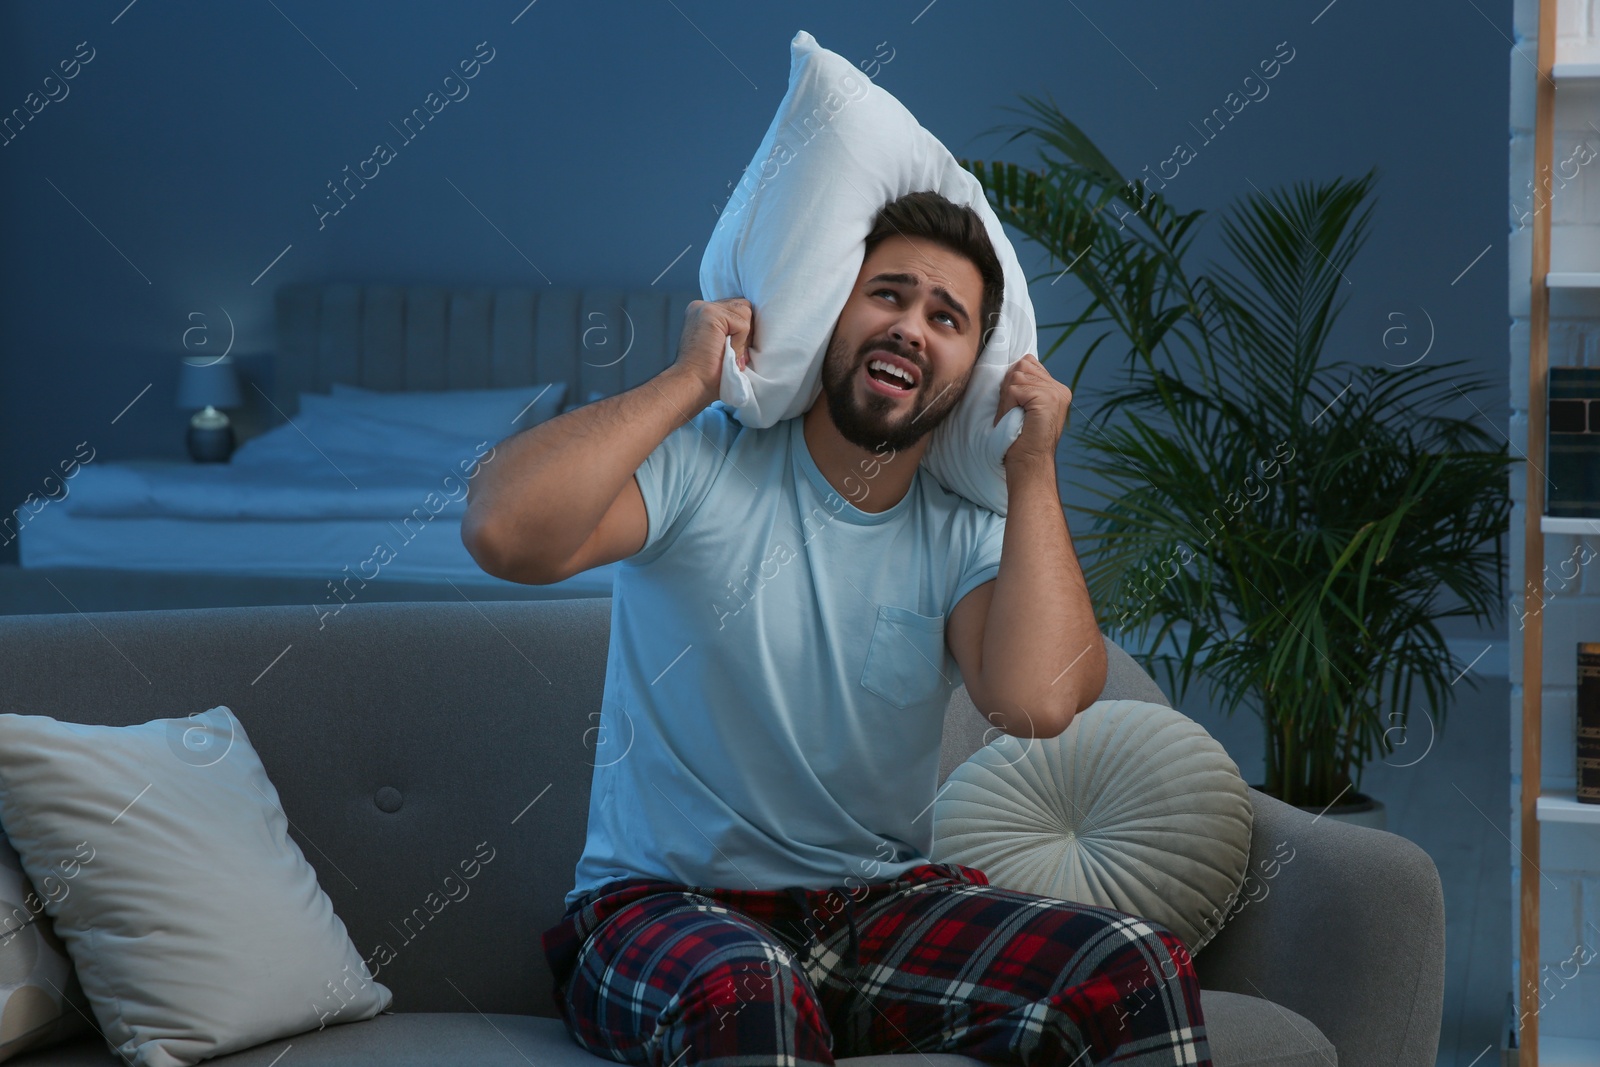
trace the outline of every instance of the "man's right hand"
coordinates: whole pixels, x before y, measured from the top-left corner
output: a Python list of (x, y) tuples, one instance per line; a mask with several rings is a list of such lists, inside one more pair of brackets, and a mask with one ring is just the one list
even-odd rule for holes
[(684, 326), (674, 367), (701, 383), (709, 398), (707, 405), (720, 394), (722, 366), (726, 339), (731, 338), (738, 366), (742, 369), (749, 364), (748, 348), (753, 316), (752, 306), (745, 298), (735, 297), (710, 302), (698, 300), (691, 301), (686, 309)]

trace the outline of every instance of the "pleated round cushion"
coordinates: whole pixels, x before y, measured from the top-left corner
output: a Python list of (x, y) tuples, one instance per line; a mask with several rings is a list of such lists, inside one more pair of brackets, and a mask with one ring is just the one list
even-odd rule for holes
[(1109, 907), (1160, 923), (1181, 937), (1193, 955), (1220, 930), (1247, 874), (1253, 815), (1244, 779), (1222, 746), (1198, 723), (1170, 707), (1138, 700), (1098, 701), (1079, 713), (1064, 733), (1048, 739), (1022, 739), (1006, 733), (955, 768), (935, 800), (933, 861), (958, 863), (982, 870), (994, 885), (1058, 899)]

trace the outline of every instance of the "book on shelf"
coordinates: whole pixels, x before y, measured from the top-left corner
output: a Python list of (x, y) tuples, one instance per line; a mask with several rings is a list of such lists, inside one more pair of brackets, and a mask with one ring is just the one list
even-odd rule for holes
[(1578, 686), (1576, 708), (1576, 798), (1579, 802), (1600, 804), (1600, 642), (1578, 642)]
[(1551, 367), (1548, 372), (1547, 401), (1547, 429), (1546, 514), (1553, 517), (1600, 518), (1600, 368)]

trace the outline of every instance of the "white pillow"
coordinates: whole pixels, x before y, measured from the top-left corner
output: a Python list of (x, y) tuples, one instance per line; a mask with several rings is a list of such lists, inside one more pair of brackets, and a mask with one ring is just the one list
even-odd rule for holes
[(287, 451), (318, 459), (318, 449), (329, 455), (371, 455), (402, 458), (415, 461), (450, 460), (460, 453), (473, 454), (473, 444), (496, 443), (515, 430), (501, 432), (486, 428), (475, 434), (462, 433), (458, 428), (442, 428), (402, 420), (378, 412), (374, 407), (323, 394), (299, 393), (299, 412), (287, 422), (245, 442), (235, 455), (235, 460), (250, 447), (260, 448), (265, 439), (274, 434), (289, 443)]
[(923, 461), (946, 489), (1002, 515), (1007, 512), (1003, 456), (1022, 429), (1022, 411), (1015, 407), (995, 426), (1001, 383), (1009, 366), (1037, 349), (1037, 328), (1024, 272), (977, 179), (891, 95), (838, 54), (823, 48), (802, 30), (791, 41), (790, 84), (765, 137), (716, 224), (702, 258), (698, 283), (705, 301), (741, 296), (752, 303), (756, 320), (749, 367), (738, 369), (730, 343), (725, 346), (720, 398), (746, 426), (765, 427), (806, 412), (820, 392), (825, 348), (865, 258), (865, 239), (879, 208), (910, 191), (932, 190), (980, 215), (1003, 268), (1005, 289), (999, 325), (983, 348), (962, 401), (934, 431)]
[(1233, 913), (1247, 872), (1254, 815), (1245, 783), (1225, 749), (1197, 723), (1170, 707), (1137, 700), (1098, 701), (1079, 713), (1064, 732), (1052, 738), (1023, 740), (1006, 733), (952, 770), (934, 803), (934, 861), (953, 861), (982, 870), (992, 884), (1042, 896), (1107, 907), (1161, 923), (1183, 939), (1191, 954), (1198, 953)]
[(127, 1061), (145, 1067), (177, 1067), (327, 1025), (371, 1018), (391, 1003), (391, 992), (373, 979), (298, 846), (289, 837), (279, 798), (242, 726), (226, 706), (203, 713), (120, 728), (66, 723), (44, 716), (0, 714), (0, 818), (35, 885), (64, 863), (79, 862), (68, 893), (44, 902), (109, 1043)]
[(18, 855), (0, 829), (0, 1061), (8, 1060), (23, 1051), (43, 1047), (90, 1030), (86, 1013), (91, 1009), (83, 996), (64, 946), (55, 936), (45, 910), (45, 899), (63, 897), (71, 892), (73, 878), (83, 869), (79, 858), (65, 861), (42, 880), (43, 891), (37, 893), (23, 870)]
[(331, 397), (342, 408), (391, 420), (416, 424), (464, 436), (487, 437), (493, 442), (553, 417), (560, 411), (568, 390), (567, 382), (559, 382), (509, 388), (404, 392), (381, 392), (339, 383), (332, 385)]

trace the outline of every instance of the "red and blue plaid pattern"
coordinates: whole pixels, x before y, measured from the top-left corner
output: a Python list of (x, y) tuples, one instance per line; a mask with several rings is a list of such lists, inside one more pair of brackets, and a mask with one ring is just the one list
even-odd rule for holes
[(1192, 960), (1181, 939), (1159, 924), (1108, 908), (1067, 902), (992, 886), (981, 871), (951, 862), (914, 866), (895, 880), (833, 889), (747, 890), (695, 887), (641, 877), (609, 882), (574, 902), (561, 922), (543, 934), (543, 947), (555, 978), (555, 1003), (575, 1042), (598, 1056), (643, 1067), (829, 1065), (837, 1058), (883, 1053), (954, 1052), (990, 1062), (1059, 1067), (1117, 1064), (1141, 1067), (1212, 1067)]

